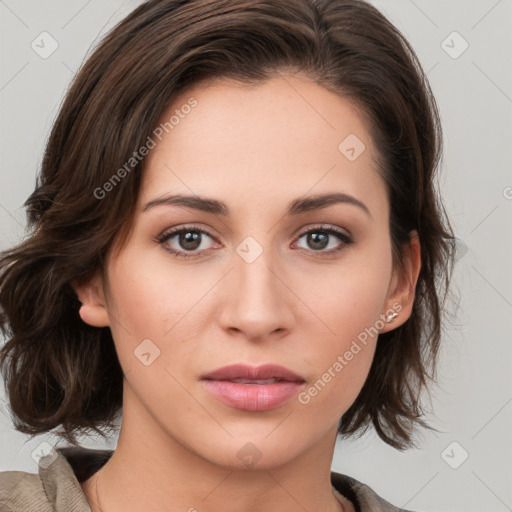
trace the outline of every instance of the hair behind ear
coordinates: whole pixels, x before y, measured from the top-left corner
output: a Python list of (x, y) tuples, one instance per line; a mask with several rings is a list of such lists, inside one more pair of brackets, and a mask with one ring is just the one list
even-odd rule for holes
[(26, 434), (35, 435), (63, 426), (57, 434), (75, 444), (77, 435), (90, 429), (104, 435), (97, 427), (114, 428), (114, 419), (122, 404), (122, 373), (109, 328), (98, 328), (85, 324), (79, 317), (80, 302), (68, 281), (69, 269), (47, 253), (38, 253), (36, 241), (32, 238), (14, 249), (3, 253), (0, 259), (0, 303), (3, 309), (0, 318), (2, 331), (7, 340), (0, 350), (0, 366), (16, 429)]

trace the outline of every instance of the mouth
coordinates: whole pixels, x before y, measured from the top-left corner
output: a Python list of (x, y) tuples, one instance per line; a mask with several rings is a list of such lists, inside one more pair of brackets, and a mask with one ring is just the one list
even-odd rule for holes
[(239, 364), (224, 367), (202, 376), (201, 380), (206, 389), (215, 397), (225, 404), (238, 409), (252, 412), (263, 411), (275, 408), (283, 404), (299, 392), (304, 385), (305, 379), (285, 367), (271, 364), (254, 367)]
[(283, 380), (274, 378), (270, 379), (264, 379), (266, 380), (260, 379), (253, 380), (249, 379), (243, 379), (239, 378), (241, 379), (227, 379), (228, 381), (241, 384), (257, 384), (261, 385), (266, 384), (273, 384), (277, 382), (283, 382)]

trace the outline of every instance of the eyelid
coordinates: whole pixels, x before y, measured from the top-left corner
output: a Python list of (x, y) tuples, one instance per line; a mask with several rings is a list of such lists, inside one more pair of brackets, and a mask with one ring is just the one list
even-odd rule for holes
[[(321, 224), (317, 224), (301, 230), (298, 234), (293, 237), (293, 244), (295, 244), (304, 236), (312, 232), (318, 231), (322, 231), (334, 236), (338, 237), (342, 246), (337, 248), (325, 251), (321, 250), (317, 251), (309, 250), (309, 252), (315, 253), (321, 256), (328, 256), (341, 250), (354, 242), (352, 235), (347, 232), (343, 232), (341, 228), (330, 225)], [(155, 238), (155, 242), (162, 245), (168, 240), (181, 233), (189, 231), (197, 232), (205, 235), (216, 243), (220, 243), (209, 232), (197, 225), (191, 224), (167, 229)], [(202, 254), (211, 251), (211, 249), (205, 249), (199, 252), (191, 251), (182, 251), (168, 248), (164, 249), (176, 257), (189, 258), (200, 258)], [(300, 248), (302, 250), (308, 251), (308, 249)]]
[(192, 225), (187, 225), (166, 229), (157, 237), (158, 241), (167, 239), (178, 233), (185, 231), (196, 231), (206, 235), (212, 239), (216, 239), (209, 232), (197, 225), (191, 224)]
[[(202, 233), (200, 234), (205, 235), (213, 241), (219, 243), (214, 235), (213, 237), (209, 232), (197, 225), (191, 224), (193, 225), (186, 225), (172, 228), (164, 230), (162, 233), (155, 238), (155, 241), (161, 244), (165, 243), (166, 241), (183, 232), (187, 232), (188, 231)], [(205, 253), (205, 250), (201, 251)], [(189, 254), (194, 254), (193, 252)]]
[(326, 224), (318, 223), (320, 224), (315, 224), (304, 229), (302, 227), (300, 231), (294, 238), (299, 238), (308, 233), (315, 230), (322, 231), (335, 232), (336, 234), (344, 236), (351, 239), (353, 238), (351, 234), (347, 229), (338, 227), (330, 224)]
[(294, 245), (304, 236), (312, 232), (325, 232), (339, 239), (341, 246), (333, 249), (316, 251), (300, 248), (310, 253), (317, 254), (321, 257), (328, 257), (333, 255), (344, 249), (355, 242), (352, 235), (347, 232), (342, 231), (341, 228), (330, 225), (318, 224), (309, 227), (298, 234), (295, 238)]

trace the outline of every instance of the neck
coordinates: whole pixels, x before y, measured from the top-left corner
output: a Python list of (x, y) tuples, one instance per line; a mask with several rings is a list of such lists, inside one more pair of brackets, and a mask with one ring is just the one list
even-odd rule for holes
[[(336, 437), (336, 424), (329, 430), (321, 441), (297, 457), (259, 469), (222, 464), (197, 453), (190, 447), (181, 444), (157, 423), (125, 384), (125, 398), (123, 406), (123, 419), (117, 446), (110, 460), (82, 486), (94, 512), (167, 511), (211, 512), (221, 510), (225, 512), (257, 512), (294, 512), (298, 510), (318, 510), (336, 512), (353, 510), (349, 502), (333, 490), (330, 481), (330, 470)], [(207, 432), (197, 434), (207, 438)]]

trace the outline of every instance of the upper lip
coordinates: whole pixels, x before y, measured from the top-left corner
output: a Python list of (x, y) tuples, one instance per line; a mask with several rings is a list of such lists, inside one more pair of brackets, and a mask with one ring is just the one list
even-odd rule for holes
[(296, 382), (304, 382), (304, 379), (290, 370), (282, 366), (273, 364), (266, 364), (256, 367), (243, 364), (235, 364), (220, 368), (202, 376), (202, 379), (213, 380), (228, 380), (239, 379), (258, 380), (275, 379)]

